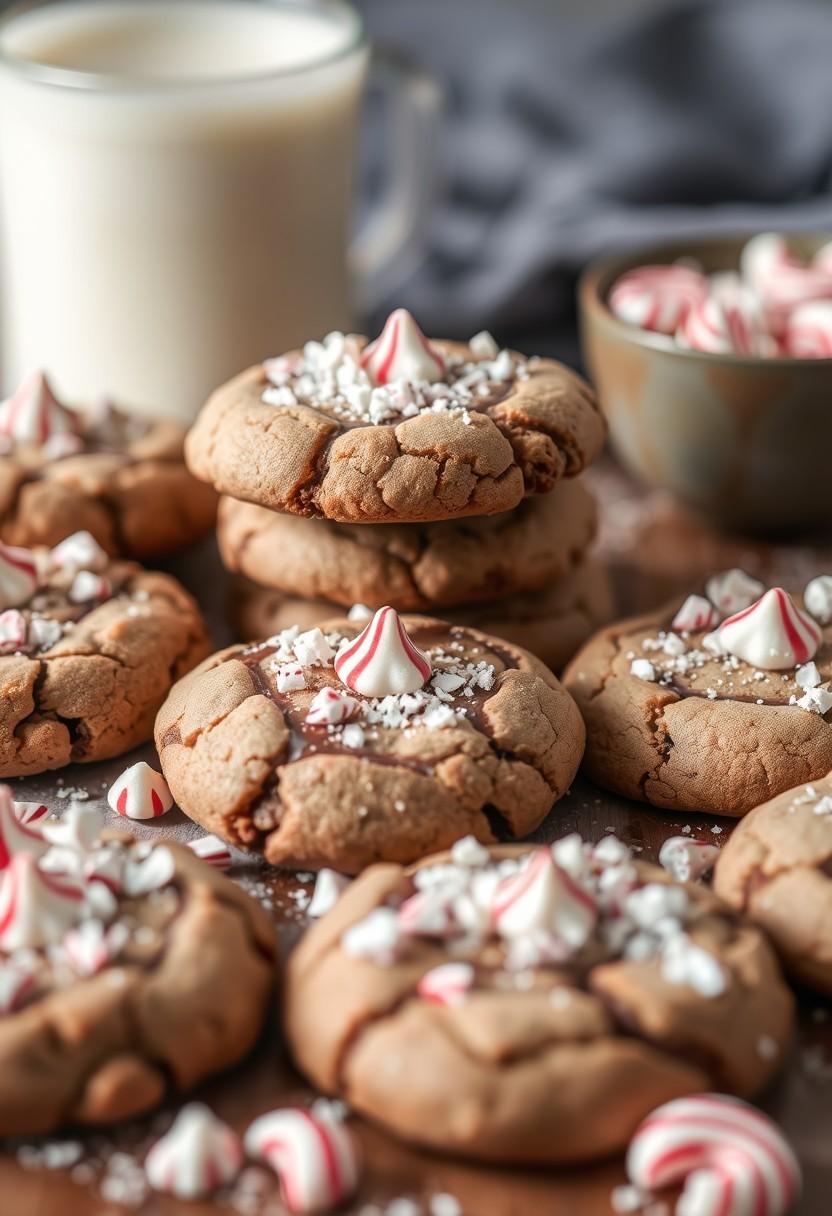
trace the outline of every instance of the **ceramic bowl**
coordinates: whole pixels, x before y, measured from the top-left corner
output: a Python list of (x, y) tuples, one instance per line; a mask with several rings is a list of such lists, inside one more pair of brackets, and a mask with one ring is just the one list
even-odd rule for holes
[[(582, 341), (585, 361), (608, 420), (613, 446), (624, 465), (644, 483), (671, 491), (679, 500), (727, 528), (770, 534), (803, 532), (832, 521), (832, 359), (763, 358), (698, 352), (675, 347), (671, 339), (633, 327), (617, 319), (606, 304), (610, 287), (625, 271), (644, 264), (672, 262), (681, 257), (695, 258), (709, 272), (737, 268), (741, 249), (751, 233), (737, 237), (648, 248), (592, 265), (583, 275), (579, 289)], [(807, 257), (830, 238), (828, 233), (789, 238), (797, 251)]]

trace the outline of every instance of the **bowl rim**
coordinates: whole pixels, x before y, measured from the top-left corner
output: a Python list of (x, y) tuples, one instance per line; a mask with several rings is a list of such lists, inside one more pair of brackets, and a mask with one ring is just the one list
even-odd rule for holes
[[(687, 256), (695, 260), (700, 251), (733, 247), (768, 229), (740, 229), (714, 236), (668, 239), (659, 242), (643, 243), (592, 260), (579, 275), (578, 297), (582, 313), (599, 315), (622, 340), (673, 357), (721, 365), (738, 364), (746, 367), (779, 369), (816, 368), (832, 368), (832, 356), (816, 358), (789, 355), (767, 356), (745, 354), (737, 352), (709, 352), (686, 348), (675, 344), (670, 336), (643, 329), (618, 318), (609, 307), (607, 296), (613, 282), (627, 271), (641, 265), (666, 263)], [(817, 243), (832, 241), (832, 231), (814, 230), (797, 230), (784, 235), (797, 241)]]

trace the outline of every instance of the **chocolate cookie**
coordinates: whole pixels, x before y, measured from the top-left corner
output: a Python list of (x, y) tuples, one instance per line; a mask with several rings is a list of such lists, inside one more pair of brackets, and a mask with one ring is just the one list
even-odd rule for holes
[(311, 1082), (396, 1134), (430, 1148), (489, 1161), (551, 1165), (605, 1157), (622, 1149), (643, 1117), (670, 1098), (713, 1089), (749, 1096), (760, 1090), (782, 1064), (793, 1026), (793, 1002), (768, 943), (758, 930), (738, 919), (704, 888), (674, 883), (664, 871), (633, 860), (625, 846), (610, 836), (594, 847), (571, 835), (550, 847), (484, 850), (471, 839), (409, 871), (394, 865), (373, 866), (347, 889), (333, 909), (308, 931), (287, 963), (285, 1027), (293, 1057)]
[[(444, 618), (454, 625), (470, 626), (520, 646), (534, 654), (555, 671), (559, 670), (593, 632), (613, 616), (613, 605), (610, 581), (605, 571), (591, 558), (582, 561), (549, 588), (483, 603), (465, 605), (444, 613)], [(330, 618), (338, 612), (338, 607), (325, 601), (293, 598), (280, 591), (260, 587), (244, 578), (233, 583), (232, 618), (238, 636), (248, 639), (269, 636), (294, 623), (305, 629)]]
[(391, 602), (399, 611), (430, 610), (539, 590), (562, 578), (585, 552), (594, 537), (597, 512), (594, 500), (578, 481), (559, 484), (550, 495), (524, 500), (513, 512), (444, 523), (377, 526), (337, 524), (280, 513), (225, 497), (220, 503), (218, 537), (224, 565), (261, 585), (307, 599), (317, 599), (348, 608), (358, 602), (375, 609)]
[(110, 554), (146, 560), (160, 557), (183, 548), (211, 531), (216, 513), (216, 495), (187, 472), (183, 457), (184, 429), (170, 422), (150, 422), (104, 406), (86, 414), (69, 410), (56, 401), (43, 375), (37, 374), (25, 382), (14, 396), (0, 406), (0, 539), (13, 545), (54, 545), (79, 528), (90, 532)]
[(7, 788), (0, 790), (3, 879), (0, 900), (0, 1135), (47, 1133), (67, 1123), (101, 1125), (135, 1116), (157, 1106), (169, 1090), (182, 1094), (245, 1056), (257, 1039), (269, 1009), (275, 974), (276, 948), (273, 928), (259, 904), (187, 848), (168, 842), (152, 844), (114, 833), (101, 838), (97, 811), (74, 807), (60, 821), (44, 820), (24, 828), (16, 821)]
[(320, 516), (343, 523), (419, 522), (498, 513), (514, 508), (526, 494), (549, 492), (561, 477), (577, 475), (599, 452), (606, 429), (593, 394), (581, 379), (558, 363), (499, 351), (489, 335), (479, 335), (469, 346), (451, 342), (429, 343), (403, 309), (391, 316), (380, 339), (368, 346), (364, 338), (338, 334), (250, 369), (215, 391), (187, 437), (186, 456), (191, 472), (232, 497), (298, 515)]
[(788, 791), (751, 811), (737, 827), (720, 854), (713, 886), (720, 897), (766, 931), (780, 954), (785, 966), (797, 979), (832, 996), (832, 939), (828, 930), (832, 919), (832, 778), (827, 777)]
[(471, 630), (420, 617), (400, 619), (387, 607), (366, 627), (340, 619), (302, 633), (296, 626), (260, 644), (221, 651), (173, 688), (156, 721), (156, 741), (164, 773), (180, 807), (208, 830), (237, 845), (262, 852), (271, 864), (307, 870), (326, 866), (352, 873), (377, 860), (411, 861), (470, 833), (485, 841), (530, 833), (570, 785), (583, 751), (584, 728), (575, 705), (544, 665), (521, 649)]
[(594, 637), (567, 667), (563, 681), (578, 703), (587, 725), (586, 773), (604, 787), (660, 807), (737, 816), (801, 782), (817, 779), (832, 769), (832, 693), (826, 682), (832, 677), (832, 631), (798, 607), (782, 589), (768, 590), (736, 570), (708, 581), (709, 596), (693, 595), (682, 605), (610, 626)]
[(88, 762), (118, 755), (151, 737), (156, 713), (172, 684), (210, 651), (210, 640), (196, 603), (171, 576), (145, 571), (135, 564), (111, 561), (87, 532), (70, 537), (54, 549), (26, 550), (0, 545), (0, 651), (0, 777), (33, 774), (75, 762)]

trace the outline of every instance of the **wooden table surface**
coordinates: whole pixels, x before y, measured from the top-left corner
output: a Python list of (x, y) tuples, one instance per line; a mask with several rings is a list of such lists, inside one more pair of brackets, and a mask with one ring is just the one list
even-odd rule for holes
[[(184, 1204), (143, 1191), (139, 1165), (146, 1147), (170, 1121), (172, 1108), (114, 1132), (8, 1146), (0, 1156), (0, 1216), (111, 1216), (131, 1209), (145, 1216), (202, 1216), (223, 1211), (249, 1216), (278, 1216), (284, 1210), (267, 1174), (255, 1169), (214, 1204)], [(577, 1171), (539, 1172), (487, 1169), (412, 1151), (367, 1125), (354, 1121), (367, 1161), (361, 1193), (345, 1212), (367, 1216), (452, 1216), (451, 1195), (467, 1216), (609, 1216), (611, 1188), (624, 1180), (619, 1160)], [(787, 580), (801, 580), (831, 569), (824, 547), (763, 546), (725, 540), (678, 512), (661, 496), (640, 494), (608, 464), (589, 475), (604, 506), (599, 550), (615, 574), (621, 604), (628, 610), (655, 603), (711, 570), (738, 563)], [(810, 993), (800, 996), (800, 1029), (788, 1068), (760, 1103), (784, 1129), (802, 1161), (806, 1186), (798, 1211), (804, 1216), (829, 1216), (832, 1203), (832, 1006)], [(721, 844), (729, 834), (732, 821), (654, 811), (612, 796), (579, 780), (538, 832), (538, 839), (550, 840), (576, 830), (594, 841), (612, 830), (647, 859), (655, 859), (660, 843), (689, 823), (695, 836)], [(272, 1029), (251, 1059), (197, 1094), (238, 1129), (272, 1106), (309, 1101), (313, 1095), (291, 1068)], [(244, 860), (232, 871), (235, 878), (270, 905), (287, 950), (303, 928), (302, 885), (294, 876), (272, 874)], [(125, 764), (124, 760), (69, 770), (59, 777), (16, 782), (18, 798), (40, 798), (58, 807), (57, 789), (83, 788), (105, 810), (102, 793)], [(213, 553), (206, 550), (172, 566), (198, 593), (222, 637), (222, 602)], [(187, 837), (192, 826), (176, 811), (159, 824), (177, 838)], [(61, 1154), (58, 1146), (79, 1160), (69, 1169), (52, 1168)], [(153, 757), (147, 748), (129, 759)]]

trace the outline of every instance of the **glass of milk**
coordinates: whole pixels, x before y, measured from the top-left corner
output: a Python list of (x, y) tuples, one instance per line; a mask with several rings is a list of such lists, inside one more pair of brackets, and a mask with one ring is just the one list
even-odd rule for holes
[[(370, 54), (359, 17), (340, 0), (65, 0), (14, 7), (0, 24), (0, 372), (7, 393), (35, 366), (47, 369), (63, 396), (85, 402), (105, 394), (134, 409), (189, 421), (212, 389), (246, 365), (336, 328), (349, 328), (353, 319), (351, 226), (358, 118)], [(421, 199), (412, 184), (424, 181), (434, 98), (424, 82), (398, 74), (399, 92), (411, 101), (391, 107), (405, 129), (391, 132), (396, 154), (386, 206), (369, 227), (359, 250), (362, 266), (378, 282), (417, 229)]]

